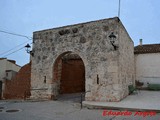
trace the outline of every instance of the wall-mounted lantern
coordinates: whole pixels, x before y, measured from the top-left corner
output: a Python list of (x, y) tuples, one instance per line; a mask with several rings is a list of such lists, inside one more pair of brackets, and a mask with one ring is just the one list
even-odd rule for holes
[(31, 50), (30, 51), (31, 47), (28, 43), (25, 47), (26, 48), (26, 52), (33, 56), (34, 56), (34, 54)]
[(111, 44), (114, 48), (114, 50), (117, 50), (118, 46), (116, 46), (115, 42), (117, 37), (113, 34), (115, 33), (113, 31), (109, 36), (110, 42)]
[(30, 53), (30, 48), (32, 47), (28, 44), (24, 47), (26, 48), (26, 52), (29, 53)]

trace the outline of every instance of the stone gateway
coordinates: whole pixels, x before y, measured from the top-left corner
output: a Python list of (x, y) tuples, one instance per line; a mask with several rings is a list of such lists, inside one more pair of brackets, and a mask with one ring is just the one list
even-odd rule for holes
[[(135, 80), (134, 63), (134, 46), (133, 42), (118, 17), (114, 18), (106, 19), (84, 23), (62, 27), (50, 29), (39, 31), (33, 32), (33, 47), (31, 61), (32, 61), (31, 72), (31, 98), (38, 99), (53, 99), (57, 97), (62, 92), (72, 91), (85, 92), (85, 101), (119, 101), (128, 95), (128, 85), (134, 84)], [(64, 75), (65, 71), (64, 68), (69, 69), (73, 68), (73, 70)], [(67, 67), (69, 64), (74, 65), (74, 64), (78, 66)], [(71, 75), (73, 77), (66, 77)], [(69, 78), (75, 78), (71, 80)]]

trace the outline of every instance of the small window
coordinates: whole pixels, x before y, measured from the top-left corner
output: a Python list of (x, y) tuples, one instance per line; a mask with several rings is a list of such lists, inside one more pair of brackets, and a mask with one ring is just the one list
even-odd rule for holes
[(44, 83), (46, 83), (46, 76), (44, 76)]
[(97, 73), (97, 84), (99, 84), (99, 75)]

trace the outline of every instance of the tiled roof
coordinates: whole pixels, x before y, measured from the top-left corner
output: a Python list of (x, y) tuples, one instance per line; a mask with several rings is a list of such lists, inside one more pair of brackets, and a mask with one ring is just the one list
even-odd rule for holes
[(144, 45), (139, 45), (135, 47), (134, 48), (134, 54), (140, 54), (153, 53), (160, 53), (160, 44), (146, 44)]
[(5, 58), (0, 58), (0, 60), (3, 60), (7, 58)]

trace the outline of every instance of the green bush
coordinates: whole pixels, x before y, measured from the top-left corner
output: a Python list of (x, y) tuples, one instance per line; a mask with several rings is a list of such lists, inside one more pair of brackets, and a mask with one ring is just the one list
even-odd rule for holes
[(149, 90), (153, 90), (157, 91), (160, 90), (160, 84), (148, 84), (148, 88)]
[(128, 86), (129, 94), (131, 94), (135, 91), (137, 91), (137, 89), (132, 85), (130, 85)]

